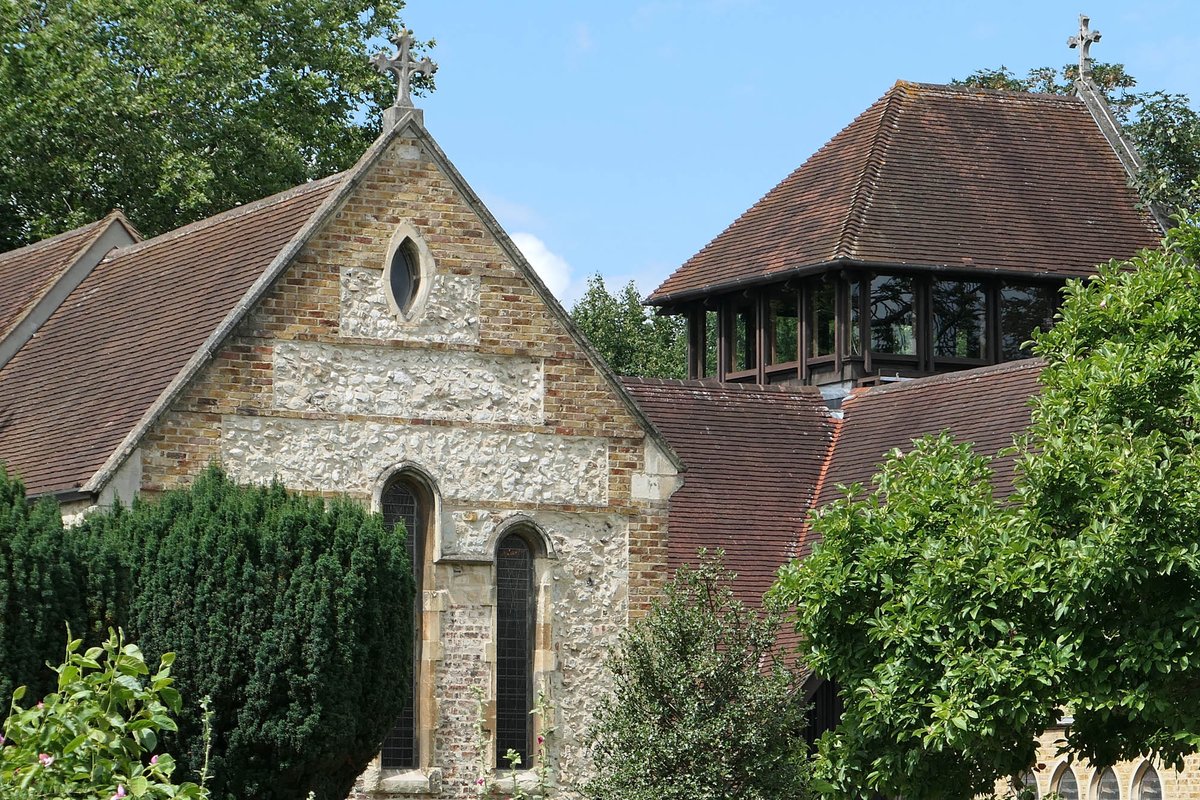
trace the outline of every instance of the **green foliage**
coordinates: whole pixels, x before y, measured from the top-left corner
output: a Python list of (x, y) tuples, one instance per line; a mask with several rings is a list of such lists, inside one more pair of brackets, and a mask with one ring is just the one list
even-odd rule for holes
[(911, 454), (891, 454), (876, 479), (876, 490), (862, 497), (862, 486), (821, 511), (812, 524), (824, 541), (810, 557), (782, 569), (775, 591), (778, 599), (796, 608), (796, 627), (804, 642), (802, 657), (816, 674), (833, 678), (842, 688), (845, 713), (838, 728), (822, 735), (814, 763), (814, 787), (827, 797), (859, 796), (862, 790), (909, 798), (969, 798), (992, 789), (997, 779), (1018, 774), (1034, 760), (1037, 734), (1057, 718), (1054, 678), (1063, 671), (1065, 654), (1053, 641), (1046, 581), (1047, 557), (1021, 528), (1014, 512), (992, 500), (989, 462), (945, 435), (919, 440)]
[[(83, 591), (92, 636), (117, 622), (153, 657), (169, 652), (179, 653), (174, 675), (186, 697), (211, 697), (213, 736), (213, 797), (296, 798), (313, 790), (321, 800), (343, 799), (399, 715), (410, 683), (413, 586), (401, 530), (385, 530), (380, 517), (345, 499), (330, 501), (290, 494), (281, 487), (239, 487), (218, 469), (210, 468), (186, 491), (167, 492), (160, 499), (90, 516), (64, 539), (70, 573)], [(26, 667), (36, 657), (10, 645), (25, 634), (62, 626), (62, 610), (30, 606), (1, 641), (0, 663)], [(196, 777), (208, 757), (200, 718), (187, 715), (167, 741), (186, 773)], [(41, 551), (26, 546), (13, 575), (32, 568)], [(58, 528), (47, 524), (51, 543)], [(20, 681), (29, 673), (13, 672)]]
[(1059, 324), (1036, 339), (1035, 352), (1046, 361), (1043, 394), (1036, 400), (1022, 501), (1030, 522), (1056, 557), (1052, 587), (1059, 639), (1074, 657), (1063, 695), (1075, 718), (1067, 739), (1080, 754), (1101, 765), (1149, 751), (1173, 765), (1200, 745), (1200, 488), (1200, 280), (1200, 224), (1190, 218), (1168, 236), (1163, 251), (1143, 253), (1129, 263), (1104, 266), (1097, 279), (1069, 284)]
[(598, 776), (584, 788), (586, 796), (608, 800), (758, 800), (806, 797), (804, 707), (797, 696), (796, 678), (781, 658), (775, 642), (780, 618), (775, 612), (746, 610), (733, 596), (730, 586), (733, 575), (702, 553), (699, 568), (681, 568), (651, 612), (628, 627), (610, 663), (615, 693), (602, 704), (595, 724), (593, 749)]
[(617, 296), (609, 292), (602, 277), (598, 274), (589, 278), (587, 290), (571, 310), (572, 319), (614, 371), (619, 375), (670, 378), (686, 378), (686, 320), (680, 316), (660, 316), (642, 304), (634, 283), (630, 281)]
[(84, 629), (86, 619), (71, 556), (58, 509), (51, 501), (45, 501), (32, 506), (27, 501), (23, 484), (0, 467), (0, 697), (10, 697), (18, 680), (24, 680), (37, 697), (54, 689), (54, 676), (44, 669), (46, 661), (60, 651), (64, 625), (69, 624), (76, 630)]
[(0, 760), (0, 800), (33, 800), (43, 798), (78, 798), (82, 800), (113, 800), (119, 798), (208, 798), (208, 792), (197, 784), (172, 782), (175, 763), (169, 754), (154, 755), (161, 735), (177, 728), (170, 714), (179, 712), (181, 701), (170, 674), (173, 654), (163, 654), (158, 672), (151, 675), (140, 650), (111, 631), (104, 644), (81, 653), (82, 639), (68, 642), (65, 661), (55, 669), (57, 688), (34, 706), (22, 709), (17, 703), (25, 694), (25, 686), (17, 689), (10, 715), (4, 723)]
[(841, 726), (820, 741), (815, 786), (832, 798), (864, 788), (911, 798), (972, 796), (1031, 764), (1035, 739), (1064, 707), (1075, 718), (1065, 737), (1073, 753), (1100, 766), (1146, 754), (1173, 765), (1200, 749), (1200, 435), (1200, 221), (1187, 217), (1158, 250), (1103, 267), (1095, 280), (1071, 282), (1055, 328), (1035, 335), (1034, 352), (1046, 362), (1028, 436), (1021, 440), (1017, 494), (1002, 506), (990, 497), (988, 463), (946, 436), (919, 441), (913, 453), (888, 458), (871, 495), (847, 497), (817, 514), (812, 524), (825, 541), (808, 560), (784, 568), (776, 592), (797, 608), (797, 625), (812, 669), (840, 683), (847, 710)]
[(34, 241), (98, 218), (119, 206), (145, 234), (154, 234), (352, 165), (380, 129), (374, 110), (392, 105), (395, 83), (376, 74), (367, 61), (369, 50), (382, 45), (380, 37), (398, 23), (402, 0), (10, 0), (0, 5), (0, 150), (0, 251)]
[[(1093, 62), (1092, 81), (1101, 91), (1145, 163), (1144, 168), (1133, 182), (1144, 201), (1157, 204), (1172, 213), (1194, 213), (1200, 210), (1200, 192), (1192, 186), (1200, 177), (1200, 115), (1190, 108), (1188, 99), (1185, 95), (1156, 92), (1132, 92), (1137, 81), (1126, 73), (1123, 65)], [(1032, 69), (1023, 79), (1003, 66), (996, 69), (980, 69), (961, 80), (953, 80), (950, 84), (1016, 91), (1073, 94), (1078, 65), (1067, 65), (1061, 71), (1048, 67)]]

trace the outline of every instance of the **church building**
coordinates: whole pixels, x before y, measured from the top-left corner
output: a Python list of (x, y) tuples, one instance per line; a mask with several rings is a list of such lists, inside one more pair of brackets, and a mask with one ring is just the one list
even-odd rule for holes
[[(407, 527), (419, 594), (412, 702), (359, 784), (360, 797), (473, 798), (480, 760), (496, 766), (510, 747), (528, 764), (546, 758), (564, 797), (592, 767), (585, 732), (605, 686), (605, 656), (629, 621), (647, 610), (671, 572), (703, 547), (724, 549), (744, 600), (756, 604), (782, 564), (814, 546), (804, 520), (842, 484), (868, 480), (887, 451), (945, 427), (991, 455), (1026, 425), (1039, 367), (1019, 345), (1052, 319), (1063, 281), (1158, 243), (1163, 229), (1127, 186), (1137, 160), (1086, 75), (1073, 98), (900, 82), (654, 290), (648, 302), (689, 320), (689, 381), (619, 378), (604, 364), (434, 139), (408, 97), (408, 75), (433, 66), (410, 59), (406, 33), (397, 57), (376, 64), (401, 76), (396, 106), (385, 111), (383, 133), (352, 169), (145, 240), (119, 212), (77, 230), (0, 255), (0, 460), (24, 480), (31, 496), (56, 496), (69, 520), (101, 506), (186, 485), (213, 461), (243, 483), (278, 480), (294, 491), (355, 498)], [(1188, 797), (1179, 777), (1142, 763), (1099, 774), (1049, 755), (1035, 783), (1069, 799), (1158, 800)], [(836, 723), (836, 687), (812, 681), (816, 728)], [(488, 752), (479, 753), (477, 692), (482, 694)], [(540, 692), (547, 696), (553, 719), (529, 714)], [(1011, 462), (998, 468), (999, 491), (1011, 485)]]

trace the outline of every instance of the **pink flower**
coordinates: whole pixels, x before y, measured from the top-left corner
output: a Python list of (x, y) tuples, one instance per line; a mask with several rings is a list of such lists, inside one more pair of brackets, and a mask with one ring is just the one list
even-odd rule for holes
[(44, 703), (40, 701), (36, 704), (36, 709), (40, 710), (44, 709)]
[(52, 755), (45, 753), (40, 753), (38, 757), (39, 761), (43, 767), (48, 767), (52, 765), (55, 759)]
[(539, 745), (543, 744), (545, 740), (543, 736), (539, 735), (538, 737), (537, 735), (537, 742)]
[(153, 755), (150, 760), (150, 764), (155, 766), (158, 762), (158, 757), (157, 755)]
[(477, 785), (482, 785), (484, 784), (484, 780), (483, 778), (479, 778), (475, 781)]
[(120, 800), (126, 797), (126, 793), (125, 789), (123, 785), (119, 785), (116, 792), (112, 796), (111, 800)]

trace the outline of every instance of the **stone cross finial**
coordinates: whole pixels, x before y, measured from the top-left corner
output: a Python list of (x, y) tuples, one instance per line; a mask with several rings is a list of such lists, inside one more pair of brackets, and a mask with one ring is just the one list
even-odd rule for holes
[(396, 55), (390, 59), (384, 52), (377, 53), (369, 59), (377, 71), (384, 75), (391, 73), (397, 79), (398, 85), (394, 108), (413, 108), (410, 95), (411, 83), (414, 74), (419, 73), (425, 76), (432, 76), (436, 71), (438, 66), (427, 57), (417, 62), (409, 52), (414, 41), (411, 31), (403, 28), (400, 33), (389, 38), (397, 46), (398, 50)]
[(1083, 14), (1079, 14), (1080, 28), (1078, 35), (1072, 36), (1068, 39), (1068, 46), (1073, 49), (1078, 47), (1080, 51), (1079, 68), (1079, 79), (1084, 79), (1091, 76), (1091, 59), (1089, 53), (1090, 44), (1100, 41), (1102, 34), (1098, 31), (1090, 31), (1089, 26), (1089, 17)]

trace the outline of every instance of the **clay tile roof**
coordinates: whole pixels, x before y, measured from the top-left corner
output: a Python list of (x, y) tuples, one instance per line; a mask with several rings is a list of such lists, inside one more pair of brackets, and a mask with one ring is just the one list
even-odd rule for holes
[(900, 82), (675, 272), (649, 296), (649, 302), (663, 304), (745, 284), (776, 281), (783, 275), (834, 263), (905, 266), (1073, 276), (1092, 273), (1097, 263), (1130, 256), (1141, 248), (1156, 247), (1162, 233), (1148, 212), (1138, 209), (1124, 169), (1082, 102), (1074, 97)]
[(788, 560), (790, 548), (809, 507), (834, 426), (818, 389), (717, 383), (712, 381), (686, 381), (622, 378), (624, 385), (686, 464), (683, 484), (670, 499), (668, 563), (672, 570), (695, 559), (698, 548), (724, 548), (727, 566), (738, 574), (737, 591), (743, 601), (757, 606), (779, 567)]
[[(958, 441), (972, 443), (977, 454), (993, 456), (1013, 444), (1013, 437), (1028, 428), (1031, 411), (1029, 400), (1039, 391), (1040, 360), (1028, 359), (956, 373), (897, 383), (856, 392), (842, 404), (844, 416), (814, 506), (822, 505), (842, 496), (837, 487), (859, 483), (870, 489), (872, 478), (887, 454), (894, 449), (910, 450), (914, 439), (948, 429)], [(995, 495), (1001, 499), (1011, 494), (1014, 477), (1014, 458), (1007, 454), (993, 461)], [(810, 553), (816, 538), (805, 529), (795, 553), (802, 557)]]
[(83, 251), (100, 235), (110, 222), (119, 216), (119, 211), (107, 217), (48, 239), (0, 254), (0, 339), (55, 282)]
[(0, 460), (24, 479), (30, 494), (75, 491), (92, 477), (208, 337), (338, 184), (341, 175), (313, 182), (113, 252), (92, 271), (0, 373)]

